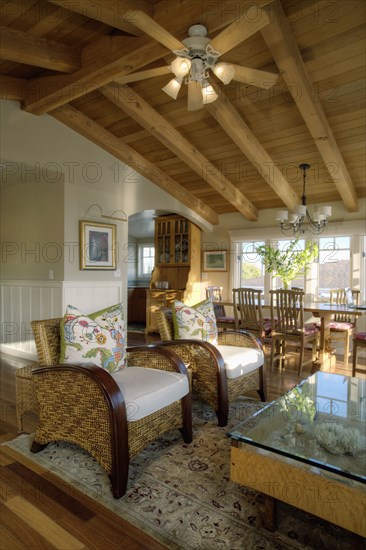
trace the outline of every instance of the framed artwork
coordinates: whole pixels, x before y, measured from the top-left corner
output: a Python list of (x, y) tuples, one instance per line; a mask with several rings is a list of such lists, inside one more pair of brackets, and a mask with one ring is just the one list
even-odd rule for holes
[(80, 220), (79, 224), (80, 238), (80, 270), (116, 270), (116, 225), (111, 224)]
[(203, 271), (227, 271), (227, 251), (218, 250), (216, 251), (203, 251)]

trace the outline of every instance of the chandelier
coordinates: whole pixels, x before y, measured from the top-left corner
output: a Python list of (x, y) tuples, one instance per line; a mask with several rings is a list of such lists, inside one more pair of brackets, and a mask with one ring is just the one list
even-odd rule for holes
[(170, 64), (170, 69), (176, 77), (161, 89), (172, 98), (176, 99), (181, 88), (183, 80), (188, 87), (188, 101), (187, 110), (192, 111), (200, 109), (203, 105), (215, 101), (218, 97), (213, 87), (208, 81), (210, 69), (226, 85), (234, 78), (235, 70), (233, 66), (225, 62), (215, 63), (221, 54), (213, 49), (210, 45), (210, 38), (207, 38), (207, 28), (199, 24), (190, 27), (188, 33), (190, 37), (182, 41), (186, 48), (181, 50), (174, 50), (173, 53), (178, 57)]
[(282, 233), (299, 237), (306, 232), (315, 235), (317, 235), (323, 232), (327, 224), (327, 219), (332, 213), (331, 206), (324, 206), (317, 209), (312, 218), (307, 209), (306, 186), (306, 171), (310, 168), (309, 164), (303, 163), (298, 166), (303, 172), (303, 191), (301, 204), (297, 206), (294, 213), (291, 213), (289, 218), (289, 212), (285, 210), (278, 211), (277, 214), (276, 220), (280, 222)]

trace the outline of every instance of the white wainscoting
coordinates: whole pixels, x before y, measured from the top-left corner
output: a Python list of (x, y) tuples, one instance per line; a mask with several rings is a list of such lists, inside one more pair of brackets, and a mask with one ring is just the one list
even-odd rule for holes
[(37, 358), (30, 321), (37, 319), (45, 319), (63, 316), (67, 305), (71, 304), (87, 314), (122, 301), (122, 289), (120, 281), (96, 282), (88, 283), (77, 281), (2, 281), (0, 286), (1, 296), (1, 335), (0, 348), (2, 352), (31, 359)]

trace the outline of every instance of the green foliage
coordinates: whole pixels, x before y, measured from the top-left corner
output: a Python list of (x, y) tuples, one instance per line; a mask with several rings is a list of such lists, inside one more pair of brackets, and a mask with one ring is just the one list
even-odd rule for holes
[(295, 388), (282, 398), (279, 400), (282, 406), (281, 410), (285, 412), (288, 418), (293, 418), (297, 420), (309, 418), (310, 422), (313, 422), (316, 414), (316, 404), (301, 388)]
[(257, 278), (261, 276), (261, 269), (249, 262), (244, 262), (242, 266), (242, 279), (244, 280)]
[(256, 252), (260, 255), (267, 272), (273, 273), (273, 278), (277, 276), (281, 278), (283, 283), (283, 288), (288, 288), (290, 282), (296, 278), (298, 274), (302, 272), (306, 273), (318, 254), (318, 246), (307, 241), (303, 250), (297, 249), (298, 239), (296, 239), (284, 250), (280, 250), (269, 245), (263, 245), (256, 248)]

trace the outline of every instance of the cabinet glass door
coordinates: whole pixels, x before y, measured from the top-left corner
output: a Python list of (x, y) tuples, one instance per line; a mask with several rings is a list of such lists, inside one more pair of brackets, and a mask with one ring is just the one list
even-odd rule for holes
[(170, 221), (165, 221), (161, 222), (158, 222), (158, 237), (157, 244), (158, 252), (157, 256), (159, 264), (166, 264), (171, 262), (170, 252), (171, 241), (170, 234), (170, 225), (171, 227)]
[(189, 263), (188, 245), (189, 241), (188, 228), (188, 220), (185, 219), (175, 220), (174, 229), (174, 263)]

